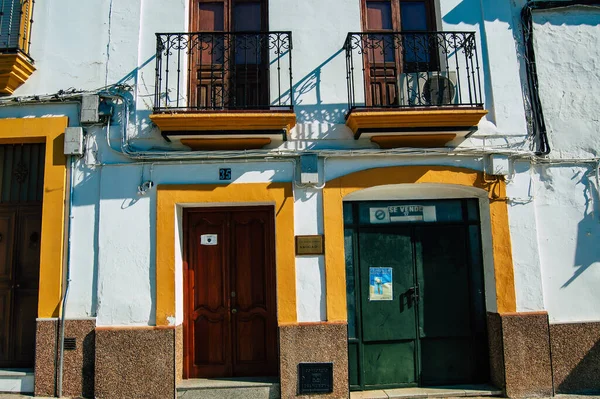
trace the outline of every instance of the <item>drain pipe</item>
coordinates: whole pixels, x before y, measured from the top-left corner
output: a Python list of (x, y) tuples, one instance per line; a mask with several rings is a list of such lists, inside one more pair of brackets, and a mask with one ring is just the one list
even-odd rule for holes
[(64, 345), (66, 321), (66, 306), (69, 293), (71, 279), (70, 278), (70, 270), (71, 224), (71, 220), (73, 189), (73, 181), (74, 157), (69, 155), (69, 166), (67, 171), (68, 175), (67, 180), (69, 183), (68, 197), (66, 202), (67, 204), (66, 216), (68, 219), (65, 224), (65, 238), (66, 236), (64, 251), (64, 259), (63, 263), (66, 277), (64, 286), (65, 288), (62, 300), (60, 317), (59, 318), (60, 324), (59, 355), (59, 365), (57, 370), (56, 387), (56, 395), (58, 398), (62, 397), (63, 383), (64, 359)]

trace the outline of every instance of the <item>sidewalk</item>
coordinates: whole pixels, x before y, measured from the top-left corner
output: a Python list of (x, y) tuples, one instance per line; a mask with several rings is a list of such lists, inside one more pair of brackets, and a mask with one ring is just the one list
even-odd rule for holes
[[(595, 396), (585, 395), (572, 395), (560, 394), (562, 395), (557, 395), (552, 398), (534, 398), (537, 399), (600, 399), (600, 395)], [(29, 399), (33, 398), (38, 399), (54, 399), (56, 398), (42, 397), (36, 397), (28, 395), (4, 394), (0, 394), (0, 399)], [(485, 396), (487, 397), (469, 397), (469, 399), (491, 399), (494, 397)], [(443, 399), (442, 397), (438, 399)]]

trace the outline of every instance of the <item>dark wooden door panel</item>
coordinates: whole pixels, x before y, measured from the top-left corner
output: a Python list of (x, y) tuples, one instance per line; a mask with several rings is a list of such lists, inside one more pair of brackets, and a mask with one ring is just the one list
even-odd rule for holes
[(19, 213), (18, 222), (19, 227), (18, 242), (16, 264), (17, 265), (15, 279), (17, 285), (23, 289), (28, 289), (37, 290), (39, 283), (39, 266), (41, 239), (41, 218), (42, 214), (41, 206), (32, 206), (22, 207)]
[(15, 224), (16, 212), (16, 208), (2, 206), (0, 209), (0, 284), (9, 280), (12, 279), (13, 271), (12, 263), (13, 251), (13, 242)]
[[(185, 342), (187, 361), (185, 374), (187, 378), (277, 375), (278, 370), (277, 353), (277, 332), (274, 263), (274, 217), (272, 209), (260, 208), (250, 211), (229, 208), (225, 211), (217, 210), (191, 210), (184, 213), (186, 238), (185, 261), (187, 267), (185, 275), (186, 281), (186, 302)], [(202, 245), (202, 235), (212, 235), (211, 239), (216, 241), (216, 245)]]
[(38, 300), (41, 227), (45, 144), (17, 144), (15, 145), (0, 145), (0, 363), (0, 367), (32, 367), (34, 362), (36, 321)]
[(26, 289), (15, 287), (14, 292), (13, 331), (14, 365), (21, 367), (29, 367), (33, 365), (35, 354), (35, 343), (36, 319), (38, 300), (38, 289)]
[(241, 1), (223, 0), (206, 1), (202, 0), (191, 0), (192, 4), (190, 32), (203, 32), (194, 39), (197, 43), (190, 47), (189, 63), (194, 72), (190, 74), (189, 107), (203, 109), (219, 109), (254, 108), (260, 105), (265, 106), (269, 105), (268, 64), (270, 43), (268, 35), (244, 34), (243, 32), (267, 32), (267, 2), (263, 0), (245, 0)]
[(4, 365), (8, 365), (7, 362), (11, 359), (10, 346), (10, 329), (11, 311), (12, 307), (11, 305), (12, 291), (11, 287), (4, 283), (0, 283), (0, 367)]
[(273, 228), (272, 213), (267, 211), (261, 212), (237, 212), (232, 214), (232, 285), (236, 294), (232, 294), (232, 306), (236, 311), (232, 317), (232, 327), (234, 343), (233, 359), (235, 375), (241, 376), (258, 375), (276, 375), (276, 335), (275, 302), (273, 293), (274, 279), (272, 274), (273, 264), (272, 234)]
[[(188, 289), (193, 293), (190, 304), (191, 320), (190, 342), (194, 347), (191, 366), (194, 374), (210, 377), (230, 373), (231, 367), (230, 355), (229, 308), (228, 259), (227, 255), (229, 247), (227, 242), (228, 218), (227, 213), (202, 213), (193, 215), (190, 219), (190, 225), (189, 247), (191, 251), (191, 264)], [(216, 245), (206, 245), (201, 242), (203, 236), (216, 236)]]

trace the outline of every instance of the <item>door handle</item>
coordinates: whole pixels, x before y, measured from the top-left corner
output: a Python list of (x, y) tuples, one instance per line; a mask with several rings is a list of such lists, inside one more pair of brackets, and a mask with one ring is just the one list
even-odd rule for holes
[(231, 310), (232, 315), (233, 314), (236, 314), (237, 312), (237, 308), (236, 310), (235, 308)]
[(411, 298), (414, 301), (418, 301), (420, 295), (419, 291), (419, 287), (418, 285), (409, 288), (406, 293), (410, 301)]

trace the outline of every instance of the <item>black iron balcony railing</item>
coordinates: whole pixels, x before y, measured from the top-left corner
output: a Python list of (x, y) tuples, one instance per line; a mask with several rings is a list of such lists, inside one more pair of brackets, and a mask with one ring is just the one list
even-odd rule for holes
[(165, 33), (157, 34), (155, 112), (175, 111), (182, 112), (231, 110), (289, 110), (293, 108), (292, 85), (292, 41), (291, 32), (204, 32), (200, 33)]
[(364, 108), (446, 107), (483, 107), (479, 60), (474, 32), (383, 32), (349, 33), (345, 42), (349, 109)]
[(19, 52), (29, 56), (31, 41), (31, 27), (33, 23), (32, 17), (35, 0), (0, 0), (0, 54), (15, 53)]

